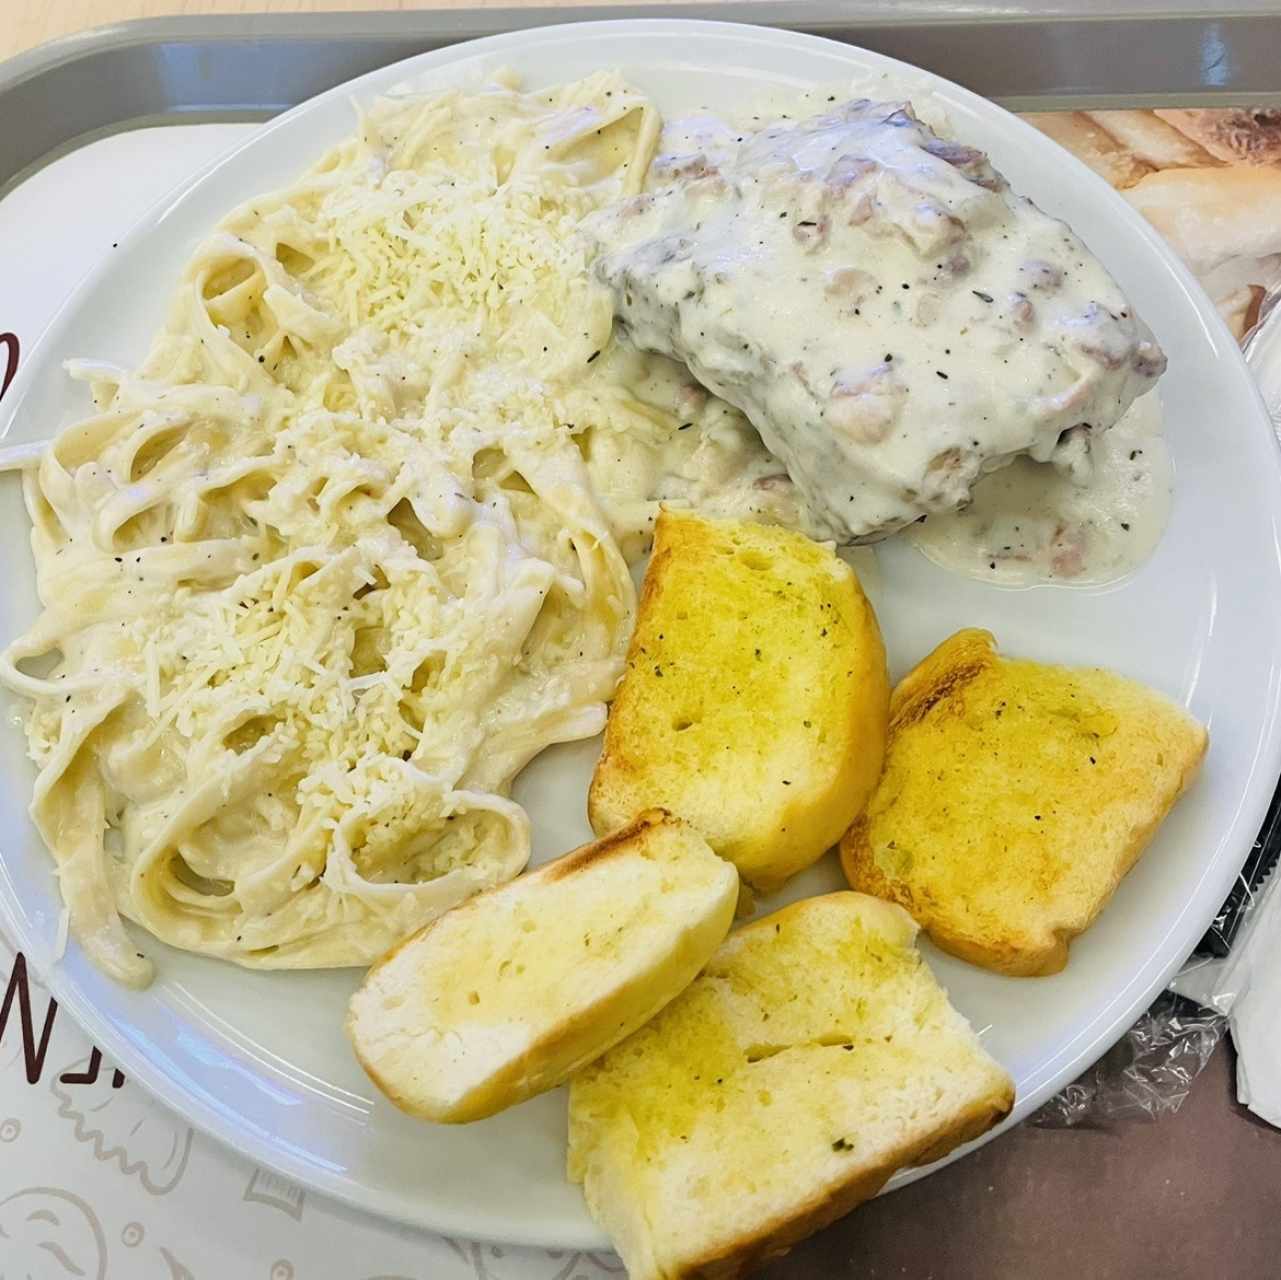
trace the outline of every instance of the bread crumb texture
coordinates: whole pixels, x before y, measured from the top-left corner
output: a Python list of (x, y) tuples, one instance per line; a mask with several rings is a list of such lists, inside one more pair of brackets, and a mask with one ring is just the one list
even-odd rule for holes
[(916, 926), (900, 908), (863, 895), (846, 892), (801, 901), (731, 934), (696, 981), (657, 1018), (576, 1078), (571, 1087), (570, 1177), (583, 1182), (589, 1206), (613, 1237), (633, 1279), (739, 1275), (872, 1196), (898, 1167), (936, 1157), (990, 1126), (1012, 1106), (1013, 1086), (949, 1002), (915, 947)]
[(781, 528), (664, 510), (660, 517), (625, 674), (611, 710), (602, 757), (593, 780), (589, 809), (597, 833), (615, 828), (646, 807), (659, 804), (687, 820), (758, 889), (768, 891), (831, 848), (868, 798), (883, 761), (889, 692), (880, 628), (853, 572), (828, 547)]
[(738, 876), (690, 827), (656, 810), (605, 840), (585, 846), (502, 887), (482, 893), (429, 925), (376, 963), (351, 1001), (347, 1030), (370, 1078), (401, 1108), (430, 1120), (456, 1122), (479, 1119), (566, 1081), (569, 1074), (641, 1026), (692, 980), (729, 931), (738, 897)]
[(1000, 657), (990, 634), (972, 629), (951, 637), (909, 674), (894, 691), (885, 771), (873, 796), (842, 842), (842, 861), (852, 887), (901, 903), (943, 948), (979, 964), (1015, 975), (1054, 973), (1067, 962), (1068, 942), (1091, 924), (1194, 775), (1207, 747), (1207, 731), (1174, 702), (1138, 683), (1105, 670), (1068, 668)]

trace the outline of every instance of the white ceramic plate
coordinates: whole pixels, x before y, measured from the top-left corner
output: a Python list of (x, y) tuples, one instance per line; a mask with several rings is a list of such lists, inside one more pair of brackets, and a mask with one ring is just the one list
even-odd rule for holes
[[(352, 106), (407, 80), (424, 87), (474, 81), (506, 64), (540, 87), (617, 65), (668, 113), (701, 105), (731, 107), (768, 86), (803, 87), (889, 71), (933, 87), (960, 137), (984, 147), (1017, 187), (1072, 224), (1117, 276), (1170, 355), (1162, 387), (1178, 484), (1170, 527), (1156, 555), (1135, 577), (1113, 588), (1002, 590), (946, 575), (903, 544), (883, 547), (874, 593), (896, 676), (960, 625), (986, 625), (1009, 651), (1042, 659), (1107, 665), (1170, 692), (1211, 725), (1212, 747), (1203, 775), (1093, 929), (1075, 944), (1067, 971), (1050, 979), (1003, 979), (930, 951), (935, 970), (1018, 1084), (1017, 1120), (1092, 1061), (1120, 1035), (1188, 953), (1224, 896), (1260, 824), (1280, 768), (1277, 712), (1281, 617), (1278, 449), (1241, 356), (1201, 291), (1142, 220), (1102, 182), (1029, 127), (973, 94), (870, 53), (805, 36), (749, 27), (667, 21), (596, 23), (515, 33), (420, 57), (366, 76), (286, 114), (149, 215), (72, 298), (42, 338), (5, 400), (0, 431), (11, 442), (43, 437), (86, 412), (86, 392), (65, 378), (59, 363), (74, 354), (135, 362), (160, 322), (171, 287), (196, 241), (237, 201), (281, 185), (354, 127)], [(150, 945), (161, 976), (148, 992), (124, 992), (97, 974), (74, 944), (50, 973), (51, 990), (125, 1070), (185, 1117), (266, 1165), (372, 1211), (459, 1235), (591, 1248), (602, 1241), (564, 1175), (565, 1099), (559, 1092), (470, 1128), (427, 1128), (381, 1103), (353, 1060), (340, 1026), (357, 973), (257, 974)], [(43, 968), (51, 959), (60, 908), (49, 860), (26, 816), (32, 777), (20, 731), (7, 723), (0, 734), (0, 907), (17, 940)], [(587, 839), (583, 800), (596, 743), (548, 751), (519, 779), (516, 792), (533, 814), (539, 859)], [(0, 606), (0, 641), (7, 643), (33, 617), (35, 598), (18, 485), (0, 481), (0, 533), (10, 550)], [(807, 892), (838, 886), (837, 868), (827, 862), (805, 876)]]

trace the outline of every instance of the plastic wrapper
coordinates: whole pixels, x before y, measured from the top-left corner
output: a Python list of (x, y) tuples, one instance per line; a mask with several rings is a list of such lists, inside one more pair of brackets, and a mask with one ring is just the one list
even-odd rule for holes
[(1281, 795), (1279, 791), (1235, 887), (1206, 936), (1213, 944), (1202, 943), (1174, 980), (1124, 1037), (1082, 1076), (1059, 1092), (1028, 1120), (1037, 1127), (1111, 1129), (1131, 1121), (1151, 1121), (1176, 1112), (1227, 1030), (1233, 1006), (1249, 984), (1250, 964), (1243, 963), (1245, 947), (1266, 891), (1275, 891), (1270, 873), (1277, 863), (1281, 833)]
[(1249, 979), (1249, 966), (1241, 963), (1242, 953), (1281, 848), (1281, 795), (1279, 791), (1234, 887), (1196, 951), (1171, 984), (1121, 1040), (1087, 1072), (1044, 1104), (1028, 1121), (1037, 1127), (1111, 1129), (1131, 1121), (1151, 1121), (1176, 1112), (1227, 1030), (1232, 1009)]
[(1178, 1111), (1188, 1095), (1194, 1081), (1216, 1049), (1228, 1024), (1226, 1016), (1168, 991), (1164, 992), (1127, 1034), (1085, 1074), (1052, 1098), (1028, 1119), (1034, 1127), (1111, 1129), (1131, 1121), (1153, 1121)]

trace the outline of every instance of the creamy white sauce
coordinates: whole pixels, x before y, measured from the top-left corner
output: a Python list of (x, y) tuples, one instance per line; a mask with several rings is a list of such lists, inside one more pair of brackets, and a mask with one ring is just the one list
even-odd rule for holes
[[(779, 460), (767, 451), (757, 432), (740, 412), (696, 383), (685, 367), (668, 358), (640, 351), (624, 339), (614, 341), (594, 367), (593, 395), (603, 396), (610, 385), (626, 398), (611, 416), (621, 427), (596, 426), (579, 437), (591, 481), (625, 556), (638, 576), (643, 569), (660, 505), (687, 507), (715, 517), (758, 520), (798, 530), (819, 541), (825, 537)], [(881, 589), (880, 569), (873, 546), (846, 546), (838, 550), (871, 594)]]
[(1089, 586), (1113, 581), (1136, 569), (1154, 551), (1167, 522), (1171, 499), (1172, 468), (1161, 430), (1161, 407), (1155, 390), (1138, 399), (1114, 427), (1093, 440), (1091, 476), (1081, 484), (1054, 467), (1023, 458), (981, 480), (974, 488), (972, 505), (959, 513), (931, 516), (912, 526), (906, 535), (934, 564), (1007, 587), (1047, 582)]
[(1091, 462), (1088, 438), (1107, 430), (1160, 372), (1164, 360), (1115, 283), (1069, 228), (1009, 191), (978, 151), (940, 139), (893, 104), (848, 103), (803, 123), (737, 131), (711, 116), (695, 116), (668, 128), (646, 192), (587, 220), (600, 248), (597, 275), (612, 291), (616, 315), (637, 346), (682, 360), (701, 384), (744, 411), (797, 489), (807, 529), (842, 543), (883, 537), (920, 517), (962, 508), (978, 478), (1025, 453), (1084, 478)]
[(825, 536), (778, 459), (766, 449), (757, 432), (739, 411), (698, 384), (684, 366), (666, 357), (640, 351), (624, 338), (616, 338), (593, 367), (593, 379), (584, 390), (612, 407), (606, 418), (578, 437), (591, 482), (626, 558), (633, 564), (648, 552), (660, 504), (692, 508), (713, 517), (751, 519), (784, 525), (820, 539)]

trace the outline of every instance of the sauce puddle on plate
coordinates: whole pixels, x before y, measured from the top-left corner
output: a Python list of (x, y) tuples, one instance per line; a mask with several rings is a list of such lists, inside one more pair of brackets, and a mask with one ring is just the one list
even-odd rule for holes
[(1142, 564), (1156, 547), (1169, 517), (1173, 473), (1161, 426), (1161, 406), (1155, 391), (1138, 398), (1115, 426), (1092, 440), (1092, 476), (1082, 485), (1052, 465), (1022, 457), (975, 484), (971, 506), (960, 512), (929, 517), (912, 526), (906, 535), (928, 559), (942, 567), (1000, 585), (1023, 586), (1044, 583), (1099, 585), (1122, 578)]

